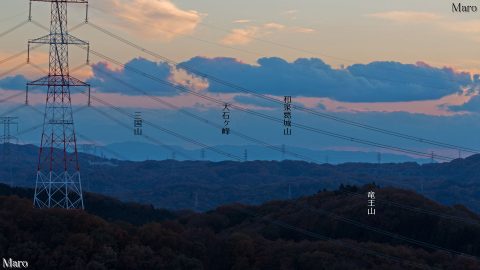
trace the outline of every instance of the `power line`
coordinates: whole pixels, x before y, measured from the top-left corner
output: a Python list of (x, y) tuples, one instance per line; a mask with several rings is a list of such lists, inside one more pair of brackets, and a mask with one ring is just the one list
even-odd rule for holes
[[(293, 104), (292, 107), (297, 110), (302, 111), (324, 118), (339, 122), (345, 124), (396, 137), (417, 142), (438, 146), (450, 149), (461, 150), (467, 152), (476, 154), (480, 153), (480, 150), (451, 144), (429, 139), (423, 138), (402, 133), (373, 126), (364, 124), (321, 112), (316, 110)], [(235, 84), (197, 70), (185, 64), (181, 64), (177, 62), (145, 48), (109, 31), (106, 29), (93, 23), (89, 22), (89, 25), (98, 30), (132, 47), (150, 55), (158, 59), (160, 59), (173, 65), (191, 72), (203, 78), (208, 79), (240, 91), (246, 93), (250, 94), (256, 97), (270, 101), (279, 104), (283, 104), (283, 101), (266, 95), (260, 94)], [(400, 84), (404, 82), (396, 82)]]
[[(146, 96), (153, 100), (166, 106), (170, 108), (178, 111), (186, 115), (203, 123), (207, 124), (216, 128), (220, 129), (224, 126), (211, 122), (211, 121), (196, 114), (190, 112), (172, 104), (156, 96), (149, 95), (149, 94), (139, 88), (132, 85), (126, 82), (103, 71), (100, 71), (101, 73), (118, 82), (141, 94)], [(282, 152), (284, 154), (288, 154), (294, 157), (302, 159), (307, 161), (313, 162), (317, 162), (316, 160), (300, 154), (289, 151), (285, 151), (285, 149), (254, 138), (243, 133), (237, 131), (231, 130), (231, 134), (254, 143), (265, 146), (265, 147), (273, 150)]]
[[(430, 158), (432, 154), (419, 151), (407, 149), (400, 147), (383, 144), (348, 136), (343, 135), (301, 124), (296, 123), (292, 123), (292, 126), (296, 127), (316, 133), (344, 140), (395, 151), (412, 155)], [(203, 99), (222, 105), (225, 103), (224, 101), (193, 91), (183, 86), (174, 84), (142, 71), (130, 66), (127, 66), (116, 60), (91, 49), (91, 53), (96, 56), (115, 64), (123, 68), (134, 72), (159, 83), (166, 85), (183, 92), (187, 92)], [(276, 118), (265, 114), (247, 109), (230, 103), (232, 108), (266, 119), (280, 123), (283, 123), (283, 119)], [(449, 161), (456, 159), (447, 156), (439, 155), (435, 155), (436, 158), (440, 160)]]
[[(229, 157), (237, 161), (241, 161), (243, 159), (236, 155), (228, 153), (213, 146), (209, 146), (200, 142), (196, 140), (183, 135), (171, 130), (158, 125), (147, 120), (143, 120), (144, 123), (156, 129), (175, 137), (190, 143), (200, 146), (224, 156)], [(119, 107), (115, 106), (104, 100), (92, 95), (91, 98), (96, 101), (104, 105), (133, 119), (134, 119), (134, 115), (132, 115)]]
[[(358, 61), (346, 58), (318, 52), (316, 52), (293, 46), (284, 44), (270, 40), (264, 39), (254, 35), (247, 33), (235, 33), (249, 38), (253, 40), (259, 41), (268, 44), (276, 46), (285, 48), (291, 50), (305, 53), (320, 57), (326, 57), (332, 59), (353, 63), (358, 63)], [(231, 33), (232, 31), (224, 28), (205, 23), (206, 22), (200, 22), (199, 24), (209, 28), (216, 29), (224, 32)], [(428, 74), (424, 74), (420, 76), (403, 71), (404, 72), (395, 69), (391, 69), (387, 67), (383, 67), (386, 69), (389, 69), (393, 71), (402, 73), (410, 75), (413, 75), (413, 77), (426, 77), (436, 79), (438, 78)], [(461, 82), (463, 81), (450, 78), (444, 78), (448, 81), (455, 82)], [(384, 81), (404, 83), (400, 81), (395, 81), (388, 79), (381, 79)], [(425, 87), (435, 89), (439, 89), (429, 86), (423, 86)], [(364, 76), (366, 78), (370, 77)], [(377, 80), (379, 79), (373, 78)]]
[(20, 92), (20, 93), (15, 94), (4, 98), (2, 99), (0, 99), (0, 103), (3, 103), (13, 99), (22, 95), (24, 94)]
[(243, 212), (249, 215), (266, 221), (277, 226), (290, 230), (295, 231), (302, 234), (319, 240), (328, 241), (332, 241), (333, 244), (337, 245), (361, 252), (367, 254), (397, 262), (401, 264), (404, 264), (424, 269), (437, 269), (439, 268), (429, 266), (421, 263), (412, 262), (399, 257), (393, 256), (377, 251), (367, 248), (363, 248), (356, 246), (349, 242), (342, 240), (333, 238), (314, 232), (294, 226), (282, 221), (270, 218), (270, 217), (260, 215), (244, 208), (238, 207), (234, 209)]
[(463, 253), (458, 251), (442, 247), (426, 242), (417, 240), (384, 230), (368, 225), (362, 223), (352, 219), (348, 218), (342, 216), (326, 210), (312, 207), (307, 205), (306, 208), (310, 210), (321, 214), (326, 215), (332, 218), (355, 226), (364, 229), (384, 235), (394, 239), (400, 240), (406, 242), (420, 246), (425, 248), (429, 248), (435, 250), (442, 250), (452, 254), (475, 259), (479, 259), (478, 257), (468, 254)]
[(443, 248), (432, 244), (420, 241), (406, 237), (396, 234), (391, 233), (377, 228), (360, 223), (347, 218), (341, 217), (341, 216), (330, 213), (321, 209), (315, 209), (315, 211), (329, 214), (331, 216), (336, 219), (364, 228), (396, 239), (405, 241), (419, 245), (424, 247), (443, 250), (454, 254), (459, 255), (475, 258), (477, 257), (473, 256), (456, 251), (448, 249)]
[(29, 21), (27, 20), (25, 21), (24, 21), (3, 32), (0, 33), (0, 38), (3, 37), (16, 30), (27, 24)]
[[(101, 114), (105, 117), (115, 122), (126, 129), (130, 130), (132, 128), (115, 118), (111, 115), (102, 111), (94, 106), (90, 106), (90, 108)], [(172, 152), (177, 151), (177, 150), (170, 146), (163, 143), (162, 142), (143, 133), (142, 132), (142, 136), (146, 138), (148, 140), (154, 143), (163, 147)], [(188, 155), (184, 153), (180, 152), (180, 155), (184, 156), (187, 160), (192, 158)]]
[(18, 13), (14, 15), (11, 15), (11, 16), (0, 19), (0, 22), (3, 22), (11, 20), (17, 18), (21, 15), (23, 15), (29, 12), (25, 11), (24, 11), (19, 13)]
[[(472, 225), (480, 226), (480, 222), (469, 218), (465, 218), (457, 216), (447, 214), (429, 209), (415, 207), (413, 206), (404, 204), (389, 200), (376, 198), (376, 201), (406, 210), (438, 217), (440, 218), (447, 219), (454, 221), (466, 223)], [(362, 198), (366, 195), (359, 193), (353, 192), (345, 190), (340, 191), (351, 196)]]

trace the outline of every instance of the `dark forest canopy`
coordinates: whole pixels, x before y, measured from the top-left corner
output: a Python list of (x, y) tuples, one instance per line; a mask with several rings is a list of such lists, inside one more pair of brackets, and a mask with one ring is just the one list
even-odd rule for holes
[[(33, 269), (248, 269), (414, 269), (420, 266), (442, 269), (480, 269), (480, 221), (480, 217), (463, 207), (445, 207), (409, 191), (387, 188), (342, 186), (340, 190), (319, 192), (315, 195), (288, 201), (273, 201), (259, 206), (229, 205), (204, 213), (184, 212), (172, 212), (138, 204), (124, 203), (107, 197), (91, 194), (86, 194), (87, 211), (46, 210), (32, 209), (31, 190), (10, 188), (0, 185), (0, 197), (0, 254), (20, 260), (28, 260)], [(433, 244), (443, 249), (428, 248), (380, 234), (336, 219), (333, 215), (340, 216), (406, 237)], [(375, 190), (378, 198), (375, 216), (367, 216), (366, 211), (366, 193), (370, 190)], [(395, 206), (391, 203), (427, 209), (432, 213), (442, 213), (445, 217), (422, 213)]]

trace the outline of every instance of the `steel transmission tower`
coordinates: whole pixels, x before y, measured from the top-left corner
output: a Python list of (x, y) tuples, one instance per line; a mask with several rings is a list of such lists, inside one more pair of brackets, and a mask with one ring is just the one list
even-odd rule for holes
[[(45, 44), (49, 44), (49, 72), (47, 76), (31, 82), (27, 84), (27, 103), (29, 87), (47, 87), (47, 92), (43, 128), (39, 153), (34, 200), (34, 206), (38, 208), (52, 208), (83, 209), (84, 207), (75, 133), (70, 91), (70, 87), (84, 87), (90, 89), (89, 85), (69, 75), (69, 57), (68, 48), (70, 44), (86, 47), (88, 52), (89, 47), (88, 43), (68, 34), (67, 13), (67, 7), (69, 3), (79, 3), (86, 4), (88, 10), (88, 0), (30, 0), (30, 7), (33, 2), (50, 2), (51, 8), (50, 33), (37, 39), (29, 40), (28, 44)], [(31, 19), (31, 12), (28, 18)]]
[(18, 117), (0, 117), (0, 123), (3, 124), (3, 133), (0, 137), (0, 142), (2, 145), (3, 150), (2, 153), (2, 157), (1, 161), (8, 166), (8, 171), (10, 182), (10, 186), (13, 186), (14, 179), (13, 174), (13, 170), (12, 166), (14, 157), (11, 157), (11, 140), (15, 140), (16, 144), (18, 144), (18, 138), (12, 135), (11, 131), (11, 125), (16, 126), (18, 134)]
[(5, 144), (9, 144), (13, 140), (18, 140), (17, 137), (13, 136), (11, 133), (11, 127), (12, 125), (17, 126), (17, 130), (18, 128), (18, 117), (0, 117), (0, 122), (3, 126), (3, 134), (0, 138), (0, 142), (5, 145)]

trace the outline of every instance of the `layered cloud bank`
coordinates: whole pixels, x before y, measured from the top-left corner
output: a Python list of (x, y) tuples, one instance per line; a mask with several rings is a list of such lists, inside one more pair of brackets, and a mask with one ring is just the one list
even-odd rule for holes
[[(290, 95), (304, 101), (312, 101), (311, 105), (322, 108), (321, 99), (325, 99), (333, 103), (357, 104), (392, 103), (409, 103), (413, 107), (415, 103), (437, 101), (444, 109), (454, 112), (467, 110), (471, 111), (476, 107), (479, 76), (464, 72), (458, 72), (450, 68), (436, 68), (421, 62), (414, 64), (404, 64), (397, 62), (374, 62), (366, 64), (356, 64), (342, 68), (334, 68), (318, 58), (300, 58), (292, 62), (279, 58), (259, 58), (256, 64), (244, 63), (236, 59), (223, 57), (215, 58), (195, 57), (182, 63), (177, 68), (165, 63), (152, 61), (142, 58), (137, 58), (126, 63), (126, 69), (115, 69), (102, 62), (93, 65), (91, 77), (87, 80), (97, 92), (133, 96), (141, 96), (145, 93), (149, 95), (176, 97), (182, 93), (165, 84), (147, 78), (129, 69), (130, 67), (154, 76), (160, 80), (186, 87), (194, 91), (200, 91), (206, 94), (228, 96), (232, 101), (259, 107), (269, 108), (272, 104), (247, 95), (237, 88), (226, 86), (215, 81), (202, 78), (181, 68), (199, 71), (256, 93), (274, 96)], [(0, 87), (4, 89), (24, 89), (26, 79), (21, 75), (0, 79)], [(460, 102), (448, 103), (452, 96), (461, 97)], [(138, 92), (118, 80), (142, 90)]]
[[(396, 62), (375, 62), (368, 64), (356, 64), (343, 69), (335, 69), (317, 58), (306, 59), (302, 58), (290, 63), (280, 58), (262, 58), (258, 60), (258, 65), (252, 65), (240, 62), (232, 58), (211, 58), (196, 57), (182, 64), (229, 81), (259, 93), (275, 95), (285, 95), (328, 98), (339, 101), (352, 102), (393, 102), (427, 100), (437, 99), (449, 95), (463, 92), (464, 90), (471, 91), (476, 87), (478, 81), (471, 78), (469, 73), (458, 73), (448, 68), (434, 68), (422, 63), (414, 64), (403, 64)], [(238, 90), (224, 86), (214, 82), (210, 82), (209, 91), (217, 93), (227, 93), (238, 92)]]

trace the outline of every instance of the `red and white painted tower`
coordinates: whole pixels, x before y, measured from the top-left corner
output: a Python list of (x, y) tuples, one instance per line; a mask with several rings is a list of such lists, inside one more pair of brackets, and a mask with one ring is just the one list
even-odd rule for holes
[(88, 43), (70, 35), (67, 26), (67, 7), (69, 3), (82, 3), (88, 5), (88, 0), (30, 0), (30, 7), (33, 2), (49, 2), (51, 6), (50, 34), (29, 41), (29, 44), (46, 44), (50, 45), (49, 54), (49, 71), (48, 75), (27, 84), (27, 88), (32, 87), (47, 87), (47, 93), (41, 142), (38, 161), (34, 201), (34, 206), (38, 208), (52, 208), (83, 209), (84, 206), (75, 132), (70, 90), (71, 87), (85, 87), (89, 89), (89, 85), (69, 75), (69, 55), (68, 48), (70, 44), (89, 47)]

